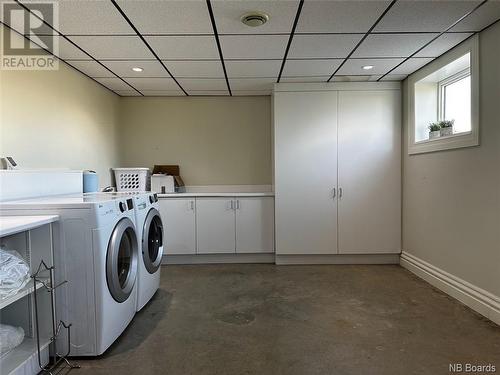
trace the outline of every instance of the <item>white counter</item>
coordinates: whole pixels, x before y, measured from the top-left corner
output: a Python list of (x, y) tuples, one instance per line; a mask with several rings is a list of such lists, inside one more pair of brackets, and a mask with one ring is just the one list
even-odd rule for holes
[(188, 193), (178, 193), (158, 194), (158, 198), (176, 198), (197, 197), (259, 197), (274, 196), (274, 192), (190, 192)]
[(2, 237), (14, 234), (39, 227), (43, 225), (58, 221), (60, 217), (57, 215), (39, 215), (35, 216), (0, 216), (0, 237)]

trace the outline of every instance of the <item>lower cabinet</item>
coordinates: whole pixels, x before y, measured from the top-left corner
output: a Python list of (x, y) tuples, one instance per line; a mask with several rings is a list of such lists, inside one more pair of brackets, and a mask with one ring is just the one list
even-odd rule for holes
[(269, 253), (274, 252), (274, 197), (247, 197), (237, 199), (235, 204), (236, 208), (236, 253)]
[(197, 198), (197, 227), (196, 231), (197, 241), (197, 253), (201, 254), (220, 253), (235, 253), (235, 216), (234, 218), (235, 203), (233, 199), (227, 198)]
[(164, 241), (165, 245), (164, 254), (168, 255), (181, 254), (196, 254), (196, 218), (195, 216), (196, 204), (195, 198), (189, 199), (167, 198), (169, 199), (159, 199), (160, 211), (163, 223), (165, 240)]
[(202, 198), (160, 198), (160, 211), (164, 225), (165, 237), (165, 255), (196, 254), (261, 253), (274, 253), (274, 197), (204, 197)]

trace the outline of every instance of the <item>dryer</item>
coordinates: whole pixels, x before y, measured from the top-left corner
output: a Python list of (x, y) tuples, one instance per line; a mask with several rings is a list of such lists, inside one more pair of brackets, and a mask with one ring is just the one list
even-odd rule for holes
[(161, 267), (164, 245), (164, 234), (163, 225), (159, 209), (159, 205), (157, 195), (152, 193), (134, 195), (137, 228), (139, 241), (138, 284), (137, 301), (137, 311), (141, 310), (149, 301), (159, 288)]
[[(31, 214), (56, 214), (60, 216), (60, 223), (54, 227), (56, 270), (57, 282), (68, 280), (67, 284), (57, 289), (56, 299), (57, 311), (57, 318), (71, 323), (71, 356), (96, 356), (102, 354), (123, 332), (135, 315), (137, 303), (137, 275), (139, 259), (138, 239), (135, 222), (134, 197), (121, 197), (83, 194), (71, 196), (58, 196), (6, 202), (2, 202), (2, 215)], [(58, 343), (61, 352), (65, 352), (67, 339), (63, 335)]]

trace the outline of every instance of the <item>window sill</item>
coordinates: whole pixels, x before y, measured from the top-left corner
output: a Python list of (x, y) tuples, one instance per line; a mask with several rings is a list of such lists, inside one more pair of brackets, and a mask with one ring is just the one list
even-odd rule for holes
[(478, 133), (472, 131), (470, 132), (464, 132), (436, 138), (419, 141), (409, 145), (408, 153), (413, 154), (426, 153), (466, 147), (471, 147), (479, 145), (479, 140)]

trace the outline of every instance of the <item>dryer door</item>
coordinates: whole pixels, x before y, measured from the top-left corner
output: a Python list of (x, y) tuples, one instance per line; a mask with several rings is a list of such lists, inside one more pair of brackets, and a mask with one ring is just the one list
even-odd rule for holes
[(144, 265), (148, 272), (152, 274), (157, 271), (161, 264), (163, 252), (163, 226), (160, 214), (157, 209), (151, 208), (146, 217), (143, 230), (142, 246), (142, 250)]
[(106, 268), (106, 274), (109, 291), (114, 299), (120, 303), (126, 301), (132, 292), (135, 283), (137, 271), (137, 265), (138, 249), (137, 238), (135, 228), (132, 222), (129, 218), (123, 218), (117, 224), (113, 230), (107, 251)]

